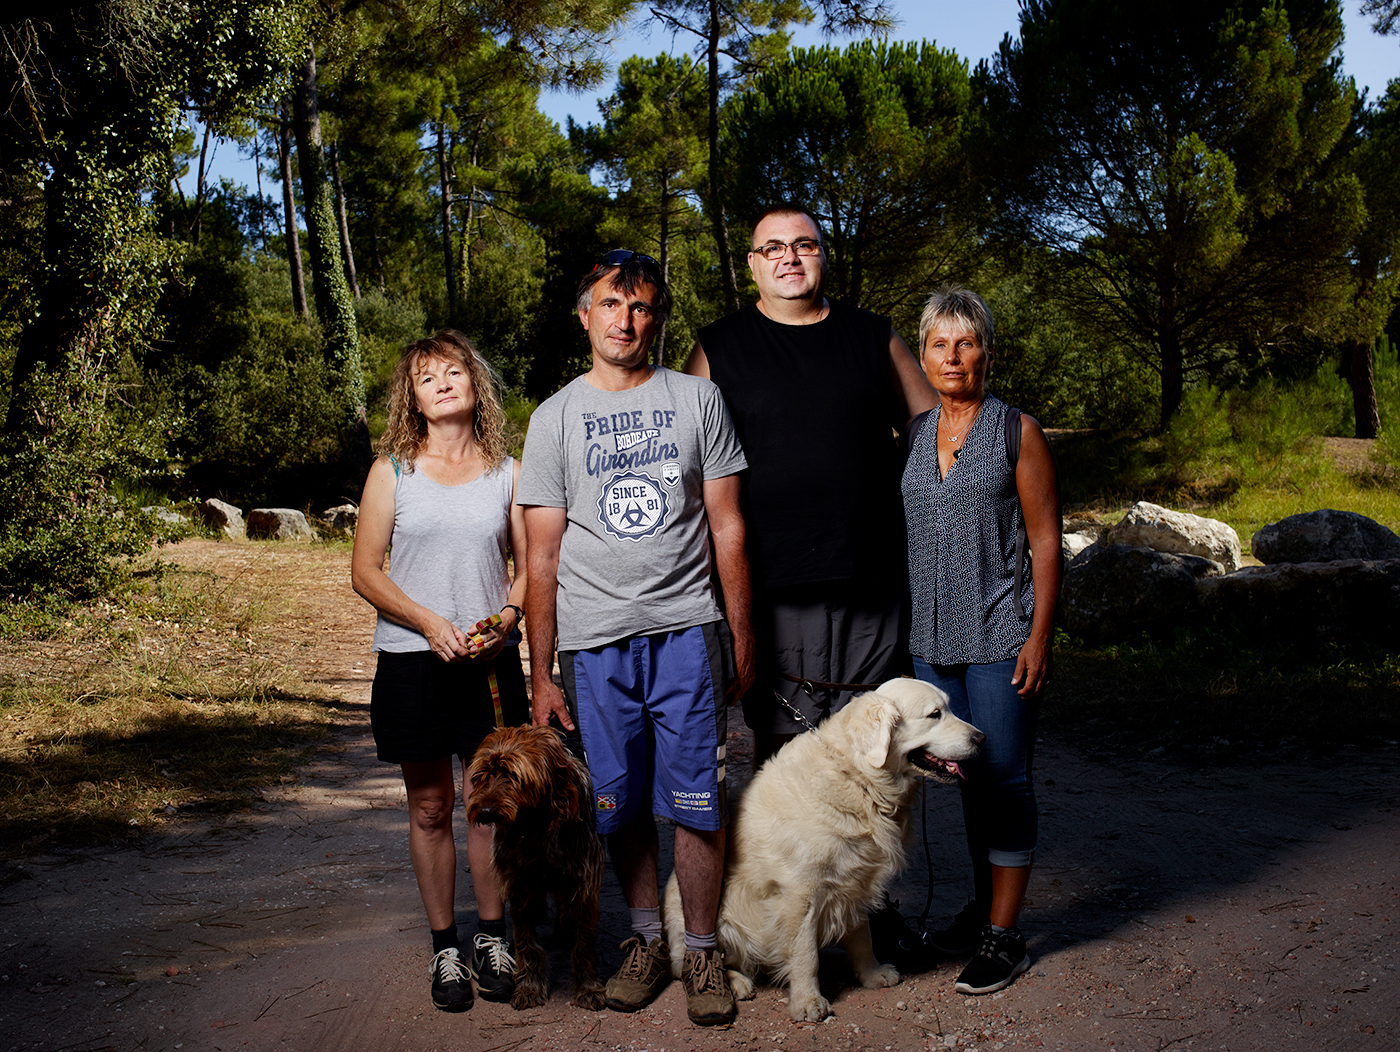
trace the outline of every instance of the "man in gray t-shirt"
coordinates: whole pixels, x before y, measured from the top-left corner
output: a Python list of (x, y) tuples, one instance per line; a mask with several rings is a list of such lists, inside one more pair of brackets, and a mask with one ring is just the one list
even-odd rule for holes
[[(736, 1009), (716, 947), (715, 926), (724, 861), (726, 704), (746, 690), (753, 678), (749, 574), (737, 476), (747, 465), (719, 391), (711, 382), (649, 365), (652, 340), (669, 313), (670, 293), (654, 259), (621, 249), (605, 257), (580, 283), (577, 311), (590, 340), (592, 368), (539, 406), (531, 420), (516, 498), (525, 509), (528, 557), (527, 615), (535, 723), (544, 725), (553, 717), (581, 734), (593, 781), (594, 805), (631, 911), (634, 935), (623, 943), (624, 963), (606, 986), (608, 1007), (629, 1012), (650, 1003), (670, 978), (670, 959), (659, 921), (656, 812), (676, 821), (675, 858), (687, 934), (682, 973), (690, 1019), (703, 1026), (732, 1021)], [(565, 691), (551, 678), (556, 637)], [(723, 612), (712, 587), (712, 569), (722, 588)], [(733, 674), (726, 673), (732, 631)]]

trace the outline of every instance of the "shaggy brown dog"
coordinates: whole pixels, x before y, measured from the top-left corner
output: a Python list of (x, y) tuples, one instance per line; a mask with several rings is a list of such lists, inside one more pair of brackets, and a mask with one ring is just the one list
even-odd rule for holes
[(596, 945), (604, 854), (592, 805), (591, 781), (584, 765), (566, 750), (556, 732), (547, 727), (507, 727), (492, 732), (475, 753), (468, 772), (472, 796), (467, 815), (469, 822), (494, 825), (493, 861), (513, 918), (516, 966), (512, 1006), (518, 1010), (544, 1005), (549, 993), (548, 960), (536, 937), (536, 928), (545, 920), (548, 897), (554, 897), (557, 929), (572, 932), (573, 1004), (592, 1010), (604, 1008), (603, 987), (597, 976)]

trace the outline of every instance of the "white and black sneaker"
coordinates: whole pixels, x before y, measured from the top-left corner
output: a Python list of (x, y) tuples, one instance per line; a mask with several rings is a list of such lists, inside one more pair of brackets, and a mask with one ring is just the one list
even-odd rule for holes
[(997, 932), (989, 924), (983, 929), (981, 946), (955, 982), (955, 991), (961, 994), (976, 995), (998, 991), (1010, 985), (1014, 979), (1028, 969), (1030, 962), (1023, 935), (1018, 928), (1007, 928)]
[(471, 972), (476, 981), (479, 994), (485, 1000), (496, 1002), (510, 1002), (514, 989), (515, 960), (505, 939), (478, 932), (474, 937), (471, 964)]
[(981, 945), (983, 933), (989, 921), (989, 907), (969, 899), (947, 928), (929, 932), (928, 941), (933, 950), (950, 957), (968, 957), (975, 953)]
[(432, 982), (431, 991), (434, 1007), (444, 1011), (464, 1011), (472, 1006), (473, 996), (469, 971), (456, 946), (438, 952), (434, 957), (431, 968)]

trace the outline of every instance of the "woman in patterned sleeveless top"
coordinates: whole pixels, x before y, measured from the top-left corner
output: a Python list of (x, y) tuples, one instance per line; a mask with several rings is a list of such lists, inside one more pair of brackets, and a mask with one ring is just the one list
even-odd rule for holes
[[(520, 465), (507, 455), (502, 407), (490, 366), (462, 334), (448, 330), (406, 348), (390, 383), (389, 419), (363, 493), (352, 561), (352, 585), (379, 613), (373, 646), (378, 656), (371, 701), (371, 724), (380, 760), (400, 765), (408, 802), (410, 855), (432, 935), (431, 996), (436, 1008), (457, 1012), (471, 1007), (473, 977), (483, 999), (508, 1002), (513, 991), (514, 966), (499, 883), (491, 861), (493, 834), (490, 825), (470, 825), (465, 840), (479, 920), (469, 956), (462, 955), (455, 920), (454, 753), (462, 762), (464, 806), (471, 800), (466, 768), (481, 741), (497, 726), (529, 724), (529, 706), (518, 648), (518, 626), (525, 597), (525, 537), (523, 512), (513, 498)], [(518, 571), (513, 582), (507, 570), (507, 554), (513, 554)], [(390, 568), (383, 568), (392, 542)]]
[[(981, 298), (965, 288), (941, 288), (928, 300), (920, 325), (920, 362), (940, 404), (910, 425), (908, 460), (903, 478), (913, 610), (910, 646), (916, 675), (949, 693), (953, 712), (988, 735), (978, 760), (963, 765), (962, 799), (974, 880), (974, 896), (947, 929), (930, 934), (933, 947), (952, 956), (972, 956), (954, 986), (959, 993), (982, 994), (1005, 988), (1030, 965), (1023, 936), (1017, 926), (1029, 880), (1036, 841), (1036, 806), (1031, 770), (1039, 694), (1048, 674), (1054, 609), (1060, 588), (1060, 516), (1054, 463), (1041, 426), (988, 394), (985, 382), (995, 354), (992, 315)], [(1030, 573), (1018, 572), (1018, 536), (1030, 554)]]

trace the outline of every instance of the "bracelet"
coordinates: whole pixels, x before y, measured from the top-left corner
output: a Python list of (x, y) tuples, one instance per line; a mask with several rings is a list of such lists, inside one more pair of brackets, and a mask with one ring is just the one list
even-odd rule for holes
[(517, 615), (517, 624), (522, 623), (525, 615), (522, 608), (513, 604), (507, 604), (501, 608), (502, 612), (507, 609), (514, 610)]

